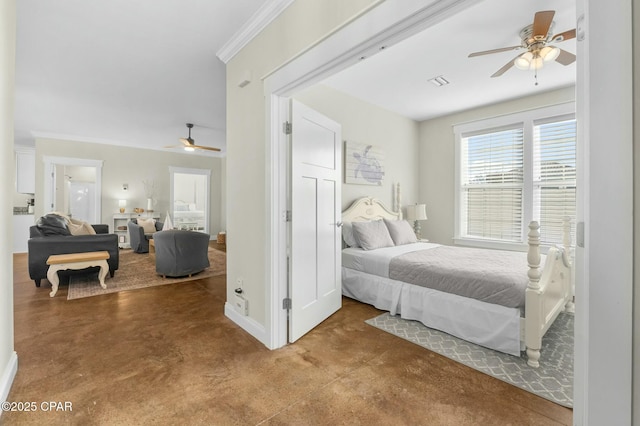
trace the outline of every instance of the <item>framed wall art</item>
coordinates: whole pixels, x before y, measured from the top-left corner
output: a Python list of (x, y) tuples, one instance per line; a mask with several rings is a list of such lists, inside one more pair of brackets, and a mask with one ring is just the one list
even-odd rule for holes
[(384, 153), (381, 148), (372, 145), (345, 141), (345, 183), (349, 184), (382, 185), (384, 176)]

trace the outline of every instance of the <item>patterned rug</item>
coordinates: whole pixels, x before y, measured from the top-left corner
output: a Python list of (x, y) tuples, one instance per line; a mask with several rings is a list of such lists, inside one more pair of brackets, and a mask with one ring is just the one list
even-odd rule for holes
[(97, 277), (97, 273), (71, 276), (69, 281), (68, 300), (100, 295), (123, 291), (194, 280), (224, 274), (226, 270), (226, 253), (210, 248), (208, 254), (210, 263), (210, 267), (201, 272), (188, 277), (172, 278), (163, 278), (155, 273), (155, 258), (148, 254), (139, 254), (129, 250), (121, 250), (119, 254), (119, 268), (112, 279), (108, 274), (105, 280), (107, 288), (102, 290)]
[(543, 338), (539, 369), (530, 367), (526, 363), (526, 356), (524, 352), (518, 357), (491, 350), (465, 341), (440, 331), (429, 328), (419, 322), (406, 320), (386, 313), (364, 322), (370, 325), (419, 345), (484, 373), (492, 376), (539, 396), (569, 408), (573, 407), (573, 379), (574, 315), (562, 312)]

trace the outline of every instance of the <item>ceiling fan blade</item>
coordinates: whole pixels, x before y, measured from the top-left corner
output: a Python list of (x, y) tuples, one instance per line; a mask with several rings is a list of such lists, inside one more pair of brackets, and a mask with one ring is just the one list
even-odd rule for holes
[(520, 55), (517, 56), (506, 64), (492, 75), (491, 74), (491, 78), (498, 77), (505, 73), (508, 70), (514, 66), (514, 62), (516, 58), (518, 58)]
[(556, 59), (557, 62), (561, 64), (566, 66), (571, 64), (571, 63), (575, 62), (576, 58), (576, 55), (572, 53), (566, 51), (562, 49), (560, 49), (560, 53)]
[(191, 147), (193, 148), (205, 150), (214, 151), (218, 152), (221, 151), (219, 148), (210, 147), (204, 146), (192, 145)]
[(534, 38), (538, 38), (538, 37), (543, 39), (547, 37), (547, 34), (552, 23), (555, 11), (540, 11), (535, 14), (533, 25), (532, 36)]
[(192, 146), (193, 144), (193, 140), (189, 141), (191, 140), (184, 138), (179, 138), (179, 141), (185, 146)]
[(553, 36), (551, 42), (560, 42), (575, 38), (576, 36), (576, 30), (575, 28), (571, 30), (570, 30), (557, 34)]
[(523, 46), (517, 45), (519, 46), (514, 46), (495, 49), (477, 52), (472, 53), (467, 56), (469, 57), (473, 57), (490, 54), (514, 50), (521, 48)]

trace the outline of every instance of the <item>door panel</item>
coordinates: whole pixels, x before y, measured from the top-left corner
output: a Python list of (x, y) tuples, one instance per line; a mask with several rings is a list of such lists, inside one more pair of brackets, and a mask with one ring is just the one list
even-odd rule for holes
[(289, 341), (294, 342), (341, 307), (340, 234), (339, 224), (341, 200), (341, 129), (339, 124), (296, 101), (292, 101), (291, 174), (291, 250), (289, 294), (292, 302), (289, 320)]

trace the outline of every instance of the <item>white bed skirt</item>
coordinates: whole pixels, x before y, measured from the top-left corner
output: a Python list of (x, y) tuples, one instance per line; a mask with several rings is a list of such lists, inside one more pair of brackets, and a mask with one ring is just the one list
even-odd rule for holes
[(342, 272), (342, 292), (346, 296), (374, 306), (379, 309), (388, 311), (393, 315), (399, 315), (404, 319), (419, 321), (428, 327), (440, 330), (472, 343), (520, 357), (521, 346), (520, 325), (520, 310), (516, 308), (509, 308), (413, 285), (343, 267)]

